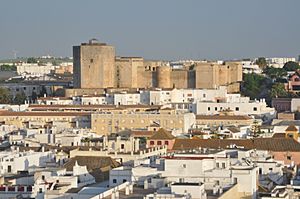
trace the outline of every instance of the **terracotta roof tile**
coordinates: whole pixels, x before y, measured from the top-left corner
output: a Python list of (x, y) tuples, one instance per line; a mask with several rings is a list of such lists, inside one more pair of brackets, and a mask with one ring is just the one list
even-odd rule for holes
[(274, 133), (272, 137), (273, 138), (285, 138), (286, 136), (286, 134), (284, 133)]
[(298, 131), (298, 130), (295, 125), (289, 125), (285, 131)]
[(242, 115), (196, 115), (196, 120), (248, 120), (252, 119), (251, 117)]
[(230, 146), (234, 146), (243, 148), (248, 149), (252, 149), (272, 151), (296, 151), (300, 152), (300, 143), (293, 139), (281, 138), (258, 138), (256, 139), (201, 139), (176, 139), (173, 148), (173, 150), (187, 150), (191, 149), (204, 148), (223, 149), (230, 148)]
[(160, 129), (156, 132), (155, 131), (154, 135), (149, 138), (149, 139), (154, 140), (168, 140), (176, 138), (169, 132), (162, 128)]
[(40, 117), (47, 116), (90, 116), (91, 114), (87, 112), (57, 112), (43, 111), (39, 111), (33, 112), (35, 111), (19, 112), (5, 111), (1, 111), (0, 114), (0, 116), (5, 116), (9, 117), (22, 116), (26, 117), (27, 116), (42, 116)]

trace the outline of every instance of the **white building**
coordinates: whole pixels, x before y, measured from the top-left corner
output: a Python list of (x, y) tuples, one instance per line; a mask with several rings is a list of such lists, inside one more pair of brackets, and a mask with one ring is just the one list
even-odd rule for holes
[(282, 57), (276, 57), (274, 58), (266, 58), (266, 60), (269, 66), (271, 66), (277, 68), (281, 68), (285, 65), (284, 64), (290, 61), (296, 62), (296, 58)]
[(123, 91), (125, 92), (116, 93), (112, 94), (114, 95), (114, 105), (132, 105), (141, 104), (141, 93), (139, 92), (134, 92), (134, 93)]
[(95, 95), (93, 96), (85, 95), (78, 97), (73, 97), (73, 104), (86, 105), (95, 105), (112, 104), (113, 102), (113, 96), (112, 96), (108, 94), (105, 94), (101, 95)]
[(260, 74), (262, 73), (262, 69), (260, 69), (260, 67), (252, 61), (243, 61), (242, 60), (241, 65), (242, 63), (243, 73), (253, 73)]
[[(156, 169), (158, 168), (145, 167), (141, 166), (133, 167), (126, 166), (122, 166), (111, 170), (110, 173), (109, 182), (109, 186), (112, 187), (119, 185), (125, 182), (132, 182), (135, 184), (140, 185), (144, 185), (145, 179), (147, 182), (147, 179), (153, 178), (161, 174), (162, 173)], [(163, 179), (162, 179), (158, 185), (158, 183), (152, 184), (148, 184), (149, 189), (150, 188), (157, 188), (165, 185), (165, 183)]]
[(50, 63), (48, 63), (44, 65), (40, 65), (36, 63), (22, 63), (21, 65), (17, 65), (17, 73), (20, 75), (25, 74), (29, 74), (39, 76), (41, 76), (52, 73), (51, 72), (51, 70), (53, 70), (57, 67), (55, 66), (54, 66)]
[[(205, 198), (203, 190), (198, 187), (204, 185), (205, 189), (221, 194), (223, 190), (238, 184), (238, 192), (255, 198), (256, 196), (259, 168), (255, 165), (254, 160), (260, 160), (262, 165), (263, 161), (269, 158), (266, 153), (264, 158), (259, 158), (263, 155), (249, 151), (238, 152), (237, 150), (229, 150), (227, 151), (223, 151), (211, 153), (207, 151), (205, 154), (201, 153), (192, 153), (174, 154), (170, 156), (166, 156), (161, 159), (143, 166), (131, 167), (121, 167), (111, 170), (110, 175), (110, 184), (111, 186), (120, 184), (124, 182), (132, 182), (139, 185), (142, 185), (147, 188), (151, 188), (166, 187), (167, 184), (174, 185), (179, 185), (175, 189), (165, 188), (158, 190), (156, 194), (150, 194), (149, 197), (160, 198), (171, 198), (171, 196), (178, 198), (184, 198), (184, 190), (190, 194), (200, 194), (197, 196)], [(264, 167), (271, 167), (275, 172), (283, 167), (278, 167), (271, 158)], [(271, 171), (263, 168), (263, 172)]]
[(145, 198), (146, 199), (195, 199), (206, 199), (207, 195), (204, 188), (204, 184), (200, 183), (174, 183), (169, 186), (171, 187), (164, 187), (159, 189), (156, 193), (152, 194), (148, 194)]
[(86, 166), (79, 166), (76, 161), (72, 172), (67, 173), (66, 169), (43, 170), (35, 172), (34, 176), (35, 182), (33, 191), (32, 195), (36, 198), (58, 198), (66, 193), (69, 189), (74, 188), (80, 188), (80, 187), (95, 183), (95, 179), (88, 171)]
[(150, 90), (144, 93), (149, 93), (149, 99), (148, 104), (159, 105), (163, 105), (171, 103), (194, 103), (197, 101), (215, 101), (220, 98), (225, 98), (227, 93), (226, 87), (222, 87), (222, 86), (218, 88), (220, 89), (175, 89), (177, 88), (171, 89), (160, 89)]
[(47, 165), (46, 164), (46, 162), (50, 162), (54, 159), (54, 155), (53, 153), (49, 151), (45, 152), (37, 152), (29, 151), (25, 152), (13, 151), (5, 151), (0, 153), (0, 174), (16, 174), (20, 171), (28, 171), (29, 168), (33, 166), (39, 167)]
[(73, 99), (68, 97), (42, 97), (37, 99), (37, 103), (43, 105), (41, 104), (48, 105), (70, 105), (74, 104), (73, 101)]
[(195, 113), (198, 115), (213, 115), (217, 114), (222, 111), (229, 110), (234, 111), (232, 112), (236, 115), (258, 115), (262, 116), (264, 115), (271, 118), (275, 118), (275, 109), (273, 108), (268, 107), (264, 99), (251, 101), (248, 97), (241, 97), (239, 93), (234, 95), (230, 95), (226, 100), (227, 101), (211, 102), (197, 101), (196, 105), (196, 109)]

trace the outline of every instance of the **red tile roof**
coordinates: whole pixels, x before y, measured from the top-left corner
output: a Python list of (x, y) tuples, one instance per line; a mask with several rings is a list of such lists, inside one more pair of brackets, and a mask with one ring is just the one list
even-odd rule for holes
[(0, 111), (0, 116), (12, 117), (21, 116), (25, 117), (28, 116), (42, 116), (40, 117), (49, 116), (90, 116), (91, 114), (87, 112), (57, 112), (43, 111), (39, 111), (33, 112), (35, 111), (28, 112), (30, 111), (24, 112), (20, 112), (4, 111)]
[(292, 132), (297, 131), (298, 131), (298, 130), (295, 125), (289, 125), (285, 131), (294, 131)]
[(148, 139), (152, 140), (170, 140), (175, 138), (171, 133), (162, 128), (157, 131), (153, 133), (155, 134)]
[(196, 120), (248, 120), (252, 119), (251, 117), (242, 115), (196, 115)]
[(248, 149), (252, 149), (272, 151), (295, 151), (300, 152), (300, 143), (293, 139), (287, 138), (258, 138), (254, 139), (176, 139), (172, 150), (185, 150), (202, 148), (223, 149), (230, 148), (230, 146), (235, 146), (241, 148)]

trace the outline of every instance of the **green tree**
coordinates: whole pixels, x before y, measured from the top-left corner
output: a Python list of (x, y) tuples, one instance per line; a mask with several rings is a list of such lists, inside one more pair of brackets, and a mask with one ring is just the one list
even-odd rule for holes
[(299, 69), (300, 69), (300, 67), (298, 63), (291, 61), (290, 61), (286, 63), (285, 64), (283, 67), (284, 70), (289, 71), (295, 71)]
[(256, 120), (255, 119), (250, 129), (251, 131), (251, 135), (252, 133), (253, 137), (258, 137), (258, 136), (261, 132), (259, 122)]
[(277, 83), (273, 84), (273, 85), (270, 92), (270, 96), (274, 98), (282, 97), (286, 97), (288, 96), (288, 92), (285, 89), (285, 87), (283, 83)]
[(8, 89), (4, 88), (1, 88), (0, 86), (0, 104), (7, 104), (11, 103), (11, 97), (9, 92)]
[(259, 57), (256, 61), (255, 63), (261, 68), (264, 69), (266, 66), (267, 68), (267, 63), (265, 58), (263, 57)]
[(264, 70), (264, 72), (267, 76), (273, 80), (281, 79), (285, 77), (287, 75), (287, 71), (286, 70), (282, 68), (266, 67)]
[(52, 63), (53, 66), (58, 66), (58, 62), (55, 60), (53, 60)]
[(1, 71), (16, 71), (17, 69), (18, 68), (14, 65), (7, 65), (5, 64), (0, 66)]
[(65, 90), (62, 88), (57, 88), (59, 89), (55, 90), (54, 95), (56, 97), (64, 97), (65, 95)]
[(243, 86), (242, 93), (247, 96), (248, 96), (252, 99), (259, 98), (259, 96), (262, 90), (262, 86), (265, 85), (266, 78), (264, 76), (253, 73), (249, 74), (244, 74), (243, 81)]
[(27, 59), (27, 63), (38, 63), (37, 59), (33, 58), (35, 57), (31, 57)]
[(14, 104), (19, 104), (17, 105), (23, 104), (24, 104), (24, 103), (27, 98), (24, 92), (19, 92), (21, 93), (17, 93), (13, 101)]

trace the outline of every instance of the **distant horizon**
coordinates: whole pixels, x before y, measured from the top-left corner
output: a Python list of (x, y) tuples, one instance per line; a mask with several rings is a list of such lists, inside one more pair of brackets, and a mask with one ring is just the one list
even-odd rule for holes
[[(171, 61), (169, 62), (175, 61), (173, 62), (180, 61), (190, 61), (188, 60), (195, 61), (235, 61), (235, 60), (237, 61), (248, 60), (248, 59), (252, 61), (255, 59), (263, 57), (264, 58), (295, 58), (297, 63), (300, 56), (300, 55), (299, 55), (295, 57), (289, 56), (291, 57), (285, 56), (281, 56), (265, 57), (261, 56), (248, 58), (244, 58), (228, 59), (196, 59), (190, 59), (192, 58), (173, 60), (160, 59), (150, 58), (150, 59), (143, 57), (142, 58), (145, 60), (149, 60), (166, 61)], [(29, 56), (25, 57), (9, 58), (1, 58), (0, 61), (10, 60), (27, 59), (33, 57), (33, 58), (42, 59), (52, 59), (52, 58), (57, 59), (73, 59), (73, 56), (58, 56), (46, 55), (43, 55), (39, 56)], [(51, 58), (45, 58), (41, 58), (44, 56), (51, 56)], [(125, 56), (115, 55), (117, 56), (115, 57), (127, 57)], [(142, 56), (135, 56), (137, 57), (141, 57)]]
[(174, 0), (143, 2), (138, 0), (124, 1), (99, 1), (93, 0), (87, 1), (67, 0), (63, 1), (55, 0), (42, 2), (34, 0), (21, 1), (13, 0), (3, 0), (0, 5), (4, 8), (0, 13), (1, 34), (0, 39), (0, 60), (13, 58), (16, 53), (18, 57), (36, 57), (46, 55), (68, 57), (72, 56), (72, 46), (80, 44), (96, 37), (99, 41), (115, 46), (117, 56), (132, 56), (143, 57), (148, 60), (185, 60), (189, 59), (198, 60), (236, 60), (260, 57), (293, 57), (297, 59), (300, 54), (300, 36), (299, 15), (300, 1), (296, 0), (283, 1), (279, 0), (255, 0), (249, 1), (231, 0), (223, 1), (205, 0), (201, 1), (195, 0), (186, 1)]

